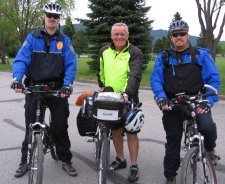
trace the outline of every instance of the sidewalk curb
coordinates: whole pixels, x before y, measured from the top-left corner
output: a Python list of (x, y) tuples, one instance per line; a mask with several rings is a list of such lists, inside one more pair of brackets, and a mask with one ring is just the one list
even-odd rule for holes
[[(91, 83), (98, 84), (96, 80), (87, 79), (77, 78), (76, 81), (78, 82)], [(140, 89), (145, 90), (151, 90), (151, 88), (147, 86), (140, 86)], [(219, 95), (219, 99), (223, 101), (225, 101), (225, 95)]]

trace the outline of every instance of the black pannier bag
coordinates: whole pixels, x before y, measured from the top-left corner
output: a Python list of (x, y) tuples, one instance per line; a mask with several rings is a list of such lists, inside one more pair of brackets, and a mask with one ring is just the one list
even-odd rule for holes
[(101, 92), (96, 94), (95, 95), (95, 96), (93, 104), (93, 118), (97, 120), (95, 121), (102, 121), (106, 122), (106, 125), (110, 126), (117, 123), (120, 123), (123, 117), (124, 104), (124, 100), (122, 95), (121, 93), (109, 92)]
[(79, 112), (77, 116), (77, 125), (78, 131), (81, 136), (94, 136), (97, 130), (97, 125), (95, 120), (91, 117), (87, 116), (87, 115), (85, 112), (83, 115), (82, 111), (82, 107), (81, 107)]

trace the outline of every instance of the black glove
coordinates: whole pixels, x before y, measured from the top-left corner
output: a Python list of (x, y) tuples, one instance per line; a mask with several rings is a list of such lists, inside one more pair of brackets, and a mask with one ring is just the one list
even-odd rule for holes
[(14, 81), (12, 82), (10, 87), (15, 90), (16, 89), (24, 89), (24, 87), (21, 81), (16, 80), (12, 80)]
[(160, 109), (161, 111), (162, 109), (162, 107), (166, 105), (169, 105), (169, 102), (167, 98), (158, 98), (160, 99), (156, 99), (156, 102)]
[(204, 100), (202, 101), (198, 104), (197, 105), (197, 106), (195, 107), (200, 108), (206, 112), (210, 111), (211, 109), (211, 105), (208, 100)]
[(65, 95), (70, 96), (70, 95), (73, 91), (73, 89), (71, 85), (64, 85), (60, 90), (60, 94), (64, 94)]

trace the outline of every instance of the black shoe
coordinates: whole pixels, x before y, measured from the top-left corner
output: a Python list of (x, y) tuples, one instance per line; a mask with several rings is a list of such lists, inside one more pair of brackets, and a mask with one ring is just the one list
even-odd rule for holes
[(115, 170), (113, 171), (120, 169), (126, 168), (127, 166), (126, 158), (123, 162), (120, 158), (116, 157), (116, 160), (111, 163), (109, 167), (111, 171), (112, 170)]
[(130, 167), (130, 171), (128, 177), (128, 181), (130, 182), (134, 182), (138, 180), (139, 178), (139, 170), (137, 165), (133, 165)]
[(62, 162), (62, 169), (65, 170), (67, 174), (74, 177), (78, 175), (77, 174), (76, 169), (72, 166), (72, 162)]
[(175, 177), (173, 178), (166, 178), (165, 183), (166, 184), (176, 184), (176, 178)]
[(15, 172), (14, 176), (17, 178), (21, 177), (27, 172), (29, 168), (27, 163), (21, 163), (20, 162), (19, 167)]
[(215, 154), (215, 150), (211, 150), (213, 151), (207, 151), (207, 152), (210, 157), (212, 161), (212, 163), (215, 167), (217, 165), (219, 160), (220, 160), (220, 156)]

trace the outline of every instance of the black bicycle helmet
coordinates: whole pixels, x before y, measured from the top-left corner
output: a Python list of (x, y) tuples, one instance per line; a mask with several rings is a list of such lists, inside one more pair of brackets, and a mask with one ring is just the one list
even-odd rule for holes
[(45, 13), (49, 13), (61, 15), (62, 14), (62, 10), (60, 5), (54, 2), (50, 2), (46, 4), (45, 3), (43, 10)]
[(189, 27), (187, 23), (185, 21), (181, 20), (176, 20), (178, 21), (173, 21), (170, 25), (169, 29), (170, 33), (178, 31), (184, 31), (188, 32), (189, 31)]

